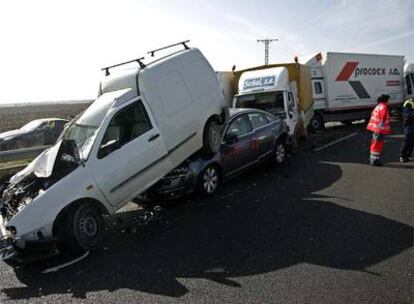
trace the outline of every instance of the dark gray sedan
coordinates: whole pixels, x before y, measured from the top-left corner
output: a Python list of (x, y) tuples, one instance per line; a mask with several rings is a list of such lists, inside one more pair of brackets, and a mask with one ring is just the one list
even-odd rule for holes
[(288, 132), (286, 124), (280, 119), (267, 112), (255, 109), (230, 109), (230, 118), (224, 129), (220, 152), (209, 158), (196, 154), (191, 157), (149, 189), (146, 194), (147, 198), (168, 197), (175, 197), (182, 194), (197, 191), (205, 195), (211, 195), (215, 193), (220, 185), (224, 180), (236, 175), (253, 166), (267, 160), (271, 160), (276, 164), (280, 164), (284, 162), (286, 155), (286, 149), (288, 141)]
[(49, 118), (45, 119), (40, 119), (34, 120), (17, 129), (0, 133), (0, 151), (12, 150), (45, 145), (50, 145), (54, 143), (59, 136), (68, 121), (63, 119), (55, 118)]

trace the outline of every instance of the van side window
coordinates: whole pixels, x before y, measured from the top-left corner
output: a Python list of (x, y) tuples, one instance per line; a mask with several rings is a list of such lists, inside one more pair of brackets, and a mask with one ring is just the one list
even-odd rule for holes
[(112, 141), (116, 141), (122, 146), (150, 130), (152, 127), (150, 120), (144, 106), (141, 101), (137, 101), (131, 105), (121, 110), (114, 116), (110, 122), (103, 138), (101, 146), (106, 144)]
[(255, 129), (259, 128), (268, 124), (268, 122), (266, 118), (263, 114), (259, 113), (249, 113), (248, 116), (252, 125), (253, 129)]
[(233, 120), (230, 124), (228, 129), (226, 133), (226, 136), (232, 135), (241, 136), (250, 132), (252, 132), (252, 128), (251, 124), (247, 115), (241, 115)]

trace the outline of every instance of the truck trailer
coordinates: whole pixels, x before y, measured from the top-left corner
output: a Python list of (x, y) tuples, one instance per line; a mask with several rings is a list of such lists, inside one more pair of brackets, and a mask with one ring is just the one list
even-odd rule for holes
[(399, 106), (403, 101), (405, 97), (404, 80), (404, 56), (346, 53), (329, 52), (325, 53), (319, 53), (304, 63), (311, 67), (311, 72), (314, 107), (314, 115), (311, 121), (310, 125), (312, 129), (323, 129), (324, 123), (332, 121), (339, 121), (346, 124), (349, 124), (356, 120), (369, 118), (372, 109), (376, 106), (378, 97), (382, 94), (388, 94), (390, 97), (390, 107)]

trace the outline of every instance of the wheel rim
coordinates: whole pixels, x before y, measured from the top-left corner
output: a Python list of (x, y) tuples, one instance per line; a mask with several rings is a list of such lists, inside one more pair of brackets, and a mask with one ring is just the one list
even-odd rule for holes
[(279, 144), (276, 148), (275, 154), (277, 163), (282, 163), (284, 161), (286, 153), (283, 144)]
[(205, 192), (210, 194), (215, 192), (218, 186), (219, 180), (218, 174), (217, 170), (213, 167), (210, 167), (206, 169), (203, 175), (203, 187)]
[(221, 135), (220, 133), (218, 124), (216, 122), (212, 122), (210, 126), (209, 133), (209, 138), (210, 146), (216, 153), (218, 150), (218, 148), (220, 144)]
[(315, 129), (319, 129), (320, 127), (320, 123), (318, 119), (314, 118), (312, 121), (312, 123), (311, 123), (313, 128)]
[(78, 224), (78, 228), (79, 236), (81, 241), (87, 241), (87, 242), (92, 240), (97, 236), (98, 232), (98, 222), (94, 216), (92, 214), (88, 213), (84, 213), (80, 215)]

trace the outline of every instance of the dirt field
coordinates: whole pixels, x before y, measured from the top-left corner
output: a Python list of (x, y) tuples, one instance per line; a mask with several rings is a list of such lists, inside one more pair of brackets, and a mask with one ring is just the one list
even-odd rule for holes
[(66, 119), (70, 116), (76, 115), (85, 109), (91, 101), (82, 101), (84, 102), (68, 103), (70, 102), (60, 103), (45, 103), (27, 104), (20, 106), (0, 106), (0, 132), (19, 128), (25, 124), (35, 119), (44, 118), (61, 118)]

